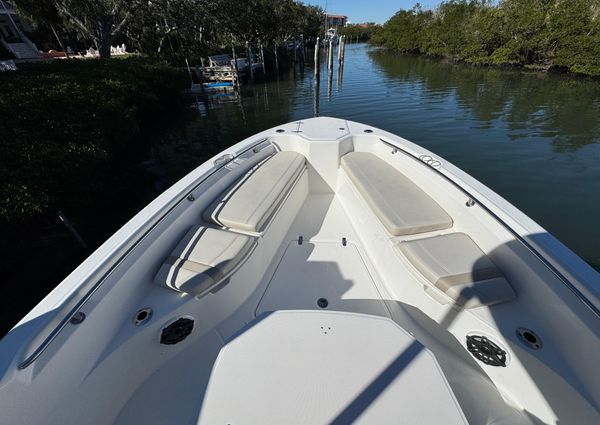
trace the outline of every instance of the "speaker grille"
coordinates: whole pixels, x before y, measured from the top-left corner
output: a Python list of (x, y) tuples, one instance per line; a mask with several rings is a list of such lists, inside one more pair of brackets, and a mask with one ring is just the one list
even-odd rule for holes
[(187, 318), (180, 318), (163, 329), (161, 333), (160, 344), (171, 345), (176, 344), (182, 341), (191, 334), (194, 324), (194, 320)]
[(487, 365), (494, 366), (499, 366), (506, 367), (507, 354), (505, 350), (501, 349), (498, 345), (491, 341), (487, 337), (480, 335), (470, 335), (466, 337), (467, 350), (477, 359)]

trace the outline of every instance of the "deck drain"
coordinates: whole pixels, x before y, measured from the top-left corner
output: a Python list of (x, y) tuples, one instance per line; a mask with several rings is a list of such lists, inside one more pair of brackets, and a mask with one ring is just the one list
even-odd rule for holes
[(138, 310), (134, 317), (133, 321), (135, 326), (140, 326), (148, 322), (152, 316), (153, 312), (154, 311), (150, 308), (145, 308)]
[(517, 335), (521, 341), (527, 346), (532, 349), (537, 350), (542, 347), (542, 341), (540, 337), (533, 331), (527, 328), (521, 327), (516, 330)]
[(317, 301), (317, 303), (318, 307), (323, 308), (327, 308), (328, 304), (328, 300), (325, 298), (319, 298)]
[(364, 132), (367, 133), (373, 133), (373, 130), (369, 129), (365, 129)]
[(283, 129), (277, 129), (276, 132), (278, 133), (282, 133), (286, 131)]

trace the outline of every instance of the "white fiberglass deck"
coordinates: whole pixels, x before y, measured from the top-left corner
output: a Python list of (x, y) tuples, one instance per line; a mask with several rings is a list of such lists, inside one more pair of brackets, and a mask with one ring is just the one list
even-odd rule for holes
[(355, 233), (338, 200), (330, 195), (309, 195), (296, 221), (288, 234), (288, 239), (294, 237), (294, 230), (297, 234), (296, 239), (289, 242), (281, 258), (256, 311), (257, 315), (278, 310), (305, 309), (319, 308), (318, 300), (326, 300), (328, 310), (355, 312), (389, 317), (389, 313), (360, 252)]
[(339, 312), (293, 311), (281, 311), (264, 315), (252, 323), (222, 349), (212, 373), (198, 423), (203, 425), (224, 424), (264, 425), (269, 424), (385, 424), (389, 423), (409, 425), (424, 424), (467, 425), (466, 420), (456, 399), (434, 357), (430, 352), (390, 319)]
[[(535, 223), (489, 189), (434, 154), (395, 135), (342, 119), (318, 118), (286, 124), (251, 137), (198, 167), (136, 216), (78, 268), (0, 342), (0, 422), (52, 425), (192, 425), (345, 424), (355, 422), (372, 424), (593, 425), (600, 423), (600, 382), (596, 360), (600, 357), (600, 277)], [(535, 343), (529, 344), (522, 334), (534, 331)], [(84, 321), (72, 321), (75, 312), (85, 313)], [(472, 340), (486, 342), (473, 348)]]

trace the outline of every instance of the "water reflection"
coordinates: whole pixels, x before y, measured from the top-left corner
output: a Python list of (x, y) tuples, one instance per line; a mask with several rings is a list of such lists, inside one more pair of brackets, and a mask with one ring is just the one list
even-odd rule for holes
[(413, 83), (417, 82), (423, 86), (422, 94), (425, 102), (433, 102), (445, 99), (453, 99), (456, 105), (469, 113), (478, 123), (482, 129), (491, 128), (497, 120), (505, 121), (508, 130), (507, 135), (512, 140), (534, 136), (552, 139), (552, 146), (558, 152), (573, 151), (598, 141), (600, 137), (600, 83), (586, 78), (577, 78), (553, 74), (528, 73), (490, 68), (479, 68), (408, 55), (394, 55), (381, 50), (369, 52), (372, 59), (389, 79)]
[(337, 93), (340, 93), (342, 91), (343, 75), (343, 70), (344, 66), (342, 62), (338, 67), (338, 68), (336, 84), (336, 89)]
[(313, 116), (318, 118), (319, 114), (319, 108), (320, 86), (320, 75), (316, 75), (314, 79), (313, 103), (314, 107), (313, 108)]

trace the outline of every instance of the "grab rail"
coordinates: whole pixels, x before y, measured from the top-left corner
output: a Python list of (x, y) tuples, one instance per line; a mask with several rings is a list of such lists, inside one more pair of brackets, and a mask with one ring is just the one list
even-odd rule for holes
[(440, 170), (441, 166), (434, 167), (419, 157), (404, 149), (381, 138), (378, 139), (388, 146), (427, 166), (468, 196), (468, 202), (470, 207), (476, 203), (478, 205), (498, 222), (507, 230), (523, 245), (562, 283), (600, 320), (600, 309), (593, 304), (566, 276), (552, 264), (534, 247), (516, 231), (476, 197)]
[[(218, 165), (195, 185), (178, 201), (173, 205), (161, 216), (155, 219), (155, 222), (132, 243), (132, 244), (100, 278), (59, 323), (38, 346), (37, 348), (18, 365), (18, 369), (24, 369), (31, 365), (49, 346), (72, 319), (76, 317), (80, 317), (81, 309), (101, 287), (108, 277), (123, 261), (156, 226), (179, 205), (183, 202), (188, 199), (192, 192), (196, 189), (210, 177), (225, 166), (232, 161), (228, 161)], [(270, 141), (266, 136), (233, 156), (232, 160), (241, 156), (252, 149), (255, 154), (264, 148), (253, 150), (265, 142)], [(81, 323), (82, 319), (76, 323)]]

